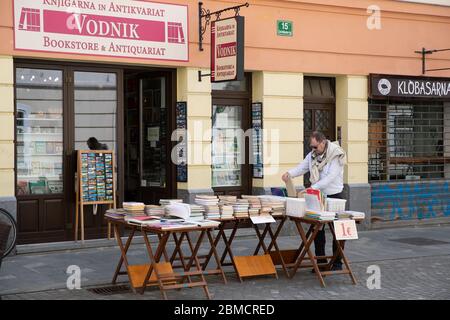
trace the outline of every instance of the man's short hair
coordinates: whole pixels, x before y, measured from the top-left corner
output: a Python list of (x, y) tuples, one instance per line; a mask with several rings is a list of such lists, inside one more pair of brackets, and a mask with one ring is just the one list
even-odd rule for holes
[(322, 132), (318, 131), (315, 131), (311, 133), (310, 138), (314, 138), (316, 141), (320, 143), (328, 139), (326, 137)]

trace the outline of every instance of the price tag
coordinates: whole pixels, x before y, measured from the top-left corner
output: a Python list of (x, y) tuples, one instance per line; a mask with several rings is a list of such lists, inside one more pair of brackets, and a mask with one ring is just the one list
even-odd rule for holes
[(358, 239), (358, 235), (355, 221), (353, 220), (338, 220), (333, 222), (334, 224), (334, 228), (337, 240), (353, 240)]

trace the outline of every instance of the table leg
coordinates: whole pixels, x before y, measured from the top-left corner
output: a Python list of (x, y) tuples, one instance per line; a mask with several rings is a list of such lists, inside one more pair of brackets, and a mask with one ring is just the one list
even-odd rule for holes
[(270, 252), (283, 227), (286, 220), (286, 217), (283, 217), (283, 218), (278, 226), (274, 235), (274, 237), (272, 237), (272, 240), (270, 244), (269, 243), (268, 251)]
[(241, 283), (243, 283), (243, 279), (240, 277), (236, 266), (234, 260), (234, 256), (231, 249), (232, 242), (234, 239), (238, 226), (238, 222), (235, 221), (235, 223), (229, 239), (228, 240), (224, 232), (223, 231), (222, 236), (225, 246), (225, 248), (222, 256), (220, 262), (221, 265), (223, 265), (225, 259), (227, 254), (229, 255), (231, 262), (236, 274), (238, 277)]
[[(217, 267), (220, 271), (225, 285), (226, 283), (227, 285), (227, 280), (224, 272), (222, 267), (220, 263), (220, 259), (215, 246), (212, 234), (211, 235), (211, 230), (207, 229), (209, 230), (206, 231), (209, 242), (211, 246), (211, 250), (212, 250), (216, 261)], [(204, 268), (203, 270), (205, 270)]]
[(156, 266), (159, 262), (162, 254), (165, 249), (168, 240), (170, 236), (170, 232), (166, 232), (159, 243), (154, 255), (152, 248), (148, 239), (147, 233), (143, 230), (144, 241), (145, 241), (148, 252), (151, 262), (149, 269), (145, 278), (141, 292), (143, 294), (153, 271), (154, 270), (157, 281), (162, 295), (165, 300), (167, 300), (167, 295), (162, 281)]
[(318, 267), (315, 255), (311, 251), (310, 247), (317, 235), (321, 227), (321, 224), (316, 224), (313, 232), (310, 238), (307, 238), (302, 226), (300, 222), (296, 221), (296, 226), (304, 244), (304, 248), (297, 261), (294, 267), (291, 276), (292, 278), (293, 276), (303, 261), (306, 254), (307, 254), (312, 264), (317, 277), (318, 277), (322, 287), (325, 287), (325, 283)]
[(223, 232), (222, 237), (224, 241), (226, 247), (225, 248), (221, 258), (221, 264), (223, 264), (227, 254), (231, 256), (231, 250), (230, 248), (233, 241), (238, 228), (239, 221), (235, 221), (234, 224), (232, 231), (228, 240), (226, 237), (225, 232)]
[[(257, 236), (259, 241), (259, 246), (261, 247), (262, 247), (265, 254), (268, 254), (268, 251), (266, 246), (264, 242), (265, 235), (267, 234), (267, 229), (270, 228), (270, 224), (266, 223), (268, 224), (265, 224), (264, 233), (263, 231), (262, 235), (257, 224), (255, 224), (253, 225)], [(259, 247), (255, 251), (256, 254), (253, 255), (256, 255), (257, 253), (256, 252), (259, 251)]]
[(260, 248), (263, 247), (263, 249), (267, 254), (267, 249), (265, 249), (265, 247), (264, 240), (267, 234), (268, 228), (270, 228), (270, 224), (266, 224), (264, 229), (262, 235), (260, 234), (259, 229), (255, 223), (254, 227), (257, 234), (259, 240), (256, 248), (253, 255), (258, 255)]
[(179, 240), (177, 236), (174, 232), (173, 234), (173, 238), (175, 243), (175, 248), (173, 252), (172, 257), (170, 260), (170, 262), (172, 265), (176, 257), (177, 252), (180, 259), (181, 265), (182, 266), (184, 271), (187, 271), (187, 267), (185, 262), (184, 259), (183, 251), (181, 247), (182, 244), (184, 239), (187, 235), (187, 233), (186, 232), (182, 232), (180, 237)]
[[(196, 267), (197, 271), (201, 272), (200, 275), (201, 279), (204, 284), (203, 286), (202, 286), (208, 299), (212, 299), (207, 285), (206, 280), (202, 271), (201, 265), (197, 256), (198, 251), (200, 247), (205, 234), (205, 230), (202, 230), (196, 245), (194, 249), (191, 241), (188, 241), (189, 246), (191, 251), (191, 259), (192, 261), (192, 257), (195, 262)], [(189, 271), (193, 263), (189, 263), (188, 268), (189, 269), (185, 271)], [(191, 282), (190, 279), (189, 282)]]
[[(219, 227), (219, 229), (218, 234), (217, 234), (215, 239), (214, 240), (214, 246), (212, 246), (204, 262), (203, 261), (202, 269), (205, 271), (213, 254), (213, 248), (216, 249), (219, 242), (222, 236), (222, 233), (224, 233), (224, 227), (225, 223), (223, 222)], [(221, 265), (219, 260), (218, 264), (219, 263)]]
[(128, 265), (128, 261), (126, 255), (130, 246), (135, 233), (136, 228), (134, 227), (132, 228), (127, 240), (127, 241), (124, 247), (122, 240), (120, 236), (119, 226), (116, 224), (114, 224), (114, 234), (120, 250), (121, 252), (121, 257), (117, 266), (112, 280), (112, 284), (116, 284), (118, 276), (122, 267), (122, 266), (124, 262), (127, 269)]
[(339, 256), (342, 258), (350, 276), (353, 284), (356, 285), (357, 283), (356, 277), (354, 275), (350, 267), (350, 265), (342, 247), (343, 247), (341, 241), (336, 240), (336, 236), (333, 224), (331, 223), (328, 224), (332, 234), (334, 243), (336, 244), (337, 251), (333, 260), (334, 260)]
[(268, 227), (268, 231), (269, 235), (271, 238), (271, 242), (269, 246), (268, 251), (270, 254), (271, 248), (272, 245), (275, 249), (276, 254), (277, 253), (282, 265), (283, 270), (287, 278), (288, 277), (289, 279), (289, 274), (286, 263), (285, 262), (282, 254), (281, 253), (277, 243), (276, 240), (279, 233), (280, 228), (278, 228), (275, 234), (273, 232), (269, 224)]
[[(163, 254), (164, 254), (165, 262), (169, 262), (168, 253), (167, 255), (167, 251), (165, 248)], [(161, 234), (157, 233), (159, 234), (157, 235), (159, 240), (160, 242), (162, 238)]]

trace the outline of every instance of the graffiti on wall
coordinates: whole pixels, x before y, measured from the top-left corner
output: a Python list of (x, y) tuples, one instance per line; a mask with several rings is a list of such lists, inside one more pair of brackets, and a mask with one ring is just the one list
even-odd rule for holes
[(449, 181), (440, 181), (436, 182), (420, 182), (416, 183), (392, 184), (388, 183), (382, 184), (372, 184), (371, 188), (372, 210), (372, 217), (376, 217), (385, 220), (430, 219), (428, 218), (446, 217), (450, 217), (450, 185)]

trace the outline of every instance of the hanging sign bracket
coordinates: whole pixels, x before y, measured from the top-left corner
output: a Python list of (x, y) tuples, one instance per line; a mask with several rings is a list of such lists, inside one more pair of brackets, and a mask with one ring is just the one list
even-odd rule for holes
[(422, 74), (424, 74), (427, 72), (433, 71), (437, 71), (450, 70), (450, 68), (442, 68), (430, 69), (426, 69), (426, 55), (432, 54), (437, 52), (450, 51), (450, 48), (442, 49), (436, 49), (428, 50), (425, 48), (421, 48), (423, 49), (419, 51), (415, 51), (415, 53), (423, 55), (422, 56)]
[(230, 7), (220, 10), (214, 12), (210, 12), (210, 10), (203, 7), (203, 2), (199, 2), (198, 5), (199, 29), (198, 27), (199, 37), (199, 50), (203, 52), (203, 37), (209, 25), (211, 20), (211, 16), (216, 15), (216, 20), (220, 20), (221, 15), (223, 12), (230, 11), (234, 10), (234, 16), (239, 16), (240, 8), (245, 7), (249, 7), (249, 2), (241, 5)]

